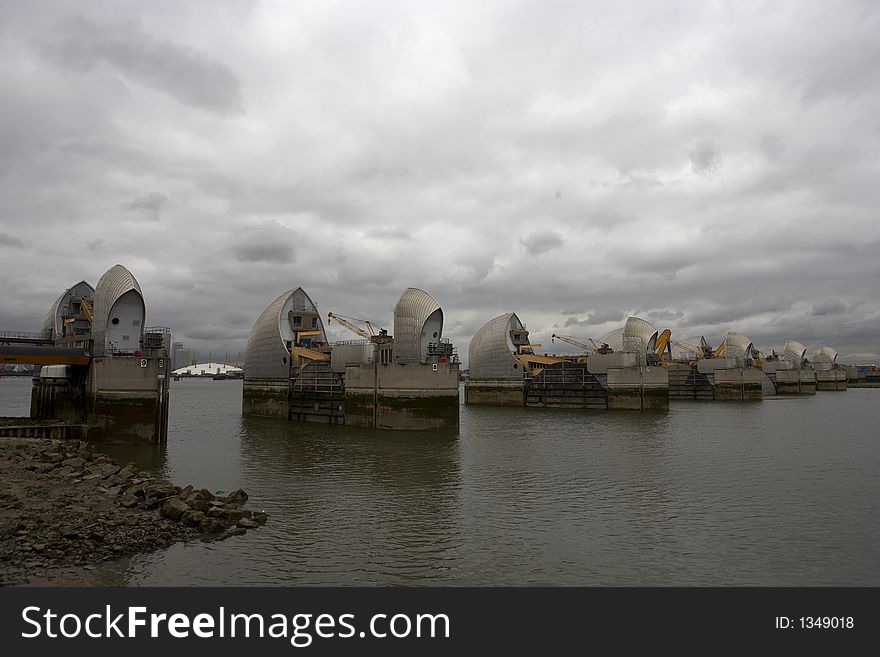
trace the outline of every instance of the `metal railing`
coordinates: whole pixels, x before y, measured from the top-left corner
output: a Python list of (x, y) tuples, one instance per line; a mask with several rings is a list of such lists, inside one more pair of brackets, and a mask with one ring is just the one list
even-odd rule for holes
[(160, 326), (155, 326), (151, 327), (144, 327), (144, 333), (152, 333), (163, 334), (163, 335), (167, 334), (171, 334), (171, 330), (170, 327)]
[(32, 332), (10, 331), (0, 331), (0, 338), (28, 340), (45, 340), (49, 339), (46, 335), (41, 332)]

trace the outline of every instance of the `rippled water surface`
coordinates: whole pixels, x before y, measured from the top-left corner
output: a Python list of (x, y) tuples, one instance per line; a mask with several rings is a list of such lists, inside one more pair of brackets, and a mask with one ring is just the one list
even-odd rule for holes
[[(880, 584), (880, 462), (880, 389), (859, 389), (753, 403), (674, 403), (669, 413), (581, 412), (463, 406), (459, 436), (392, 433), (241, 417), (240, 381), (187, 380), (174, 383), (168, 444), (165, 450), (106, 444), (110, 454), (160, 471), (177, 483), (226, 490), (243, 487), (250, 495), (249, 507), (271, 513), (266, 527), (219, 543), (190, 542), (131, 560), (123, 580), (129, 584), (326, 584), (777, 585)], [(30, 380), (0, 380), (0, 415), (27, 414)]]

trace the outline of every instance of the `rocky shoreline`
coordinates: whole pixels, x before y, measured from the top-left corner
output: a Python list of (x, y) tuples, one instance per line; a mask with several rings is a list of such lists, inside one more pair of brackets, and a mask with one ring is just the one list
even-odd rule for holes
[(133, 464), (121, 464), (96, 451), (92, 444), (80, 441), (0, 437), (0, 585), (24, 584), (32, 580), (51, 581), (53, 571), (74, 567), (88, 570), (128, 555), (153, 551), (185, 539), (221, 540), (258, 527), (267, 521), (267, 514), (243, 508), (249, 496), (241, 489), (224, 496), (191, 486), (180, 487), (147, 472), (137, 470)]

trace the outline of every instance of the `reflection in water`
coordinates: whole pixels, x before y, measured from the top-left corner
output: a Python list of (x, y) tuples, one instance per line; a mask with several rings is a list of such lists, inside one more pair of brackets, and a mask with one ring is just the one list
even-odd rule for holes
[[(324, 576), (340, 582), (377, 582), (382, 574), (370, 572), (377, 568), (401, 581), (422, 579), (432, 569), (441, 570), (448, 551), (455, 546), (457, 506), (460, 483), (457, 442), (454, 437), (408, 433), (392, 433), (246, 417), (242, 422), (242, 466), (255, 489), (268, 488), (276, 491), (276, 500), (267, 500), (267, 510), (280, 520), (290, 518), (290, 522), (279, 525), (280, 539), (275, 553), (269, 555), (264, 567), (288, 571), (287, 576), (298, 580), (305, 571), (312, 581), (323, 581)], [(350, 536), (340, 542), (340, 533)]]
[[(460, 436), (404, 434), (240, 417), (241, 382), (192, 380), (174, 383), (168, 442), (164, 457), (148, 448), (108, 446), (145, 467), (159, 468), (171, 480), (224, 491), (242, 487), (252, 496), (247, 506), (271, 513), (267, 526), (217, 544), (194, 541), (131, 560), (126, 576), (128, 584), (345, 584), (760, 585), (880, 585), (880, 519), (875, 502), (880, 494), (880, 443), (876, 439), (880, 390), (866, 389), (750, 404), (675, 402), (668, 413), (608, 412), (462, 407)], [(0, 400), (0, 412), (21, 402), (5, 394)], [(5, 381), (3, 392), (19, 390)], [(30, 388), (20, 385), (23, 400)]]

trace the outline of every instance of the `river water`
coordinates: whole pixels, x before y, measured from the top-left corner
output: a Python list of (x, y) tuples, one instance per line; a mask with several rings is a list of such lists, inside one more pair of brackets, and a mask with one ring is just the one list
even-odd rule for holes
[[(104, 452), (158, 471), (176, 483), (227, 491), (241, 487), (250, 493), (249, 508), (269, 511), (270, 521), (261, 528), (216, 544), (195, 540), (107, 567), (105, 583), (136, 585), (354, 585), (880, 585), (880, 389), (853, 389), (801, 398), (773, 398), (754, 403), (674, 402), (669, 413), (587, 412), (461, 406), (461, 432), (456, 436), (386, 432), (241, 417), (241, 381), (183, 380), (173, 384), (168, 445), (164, 448), (104, 444)], [(0, 379), (0, 415), (27, 415), (30, 379)]]

